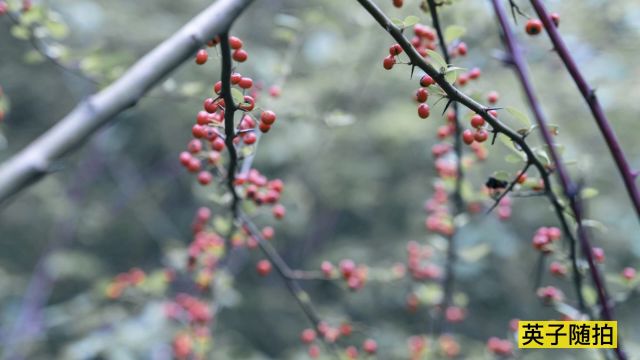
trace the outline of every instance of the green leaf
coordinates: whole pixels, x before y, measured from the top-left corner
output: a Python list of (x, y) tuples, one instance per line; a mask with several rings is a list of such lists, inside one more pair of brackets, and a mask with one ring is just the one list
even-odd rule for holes
[(461, 73), (467, 70), (466, 69), (459, 67), (448, 67), (445, 73), (445, 80), (451, 84), (453, 84), (457, 79), (460, 73)]
[(510, 115), (523, 124), (528, 128), (531, 127), (531, 123), (527, 115), (516, 109), (512, 107), (508, 107), (504, 109), (510, 114)]
[(446, 28), (444, 32), (445, 41), (446, 43), (450, 43), (455, 40), (461, 38), (466, 32), (466, 28), (456, 25), (451, 25)]
[(497, 137), (500, 142), (515, 153), (524, 158), (525, 155), (517, 148), (515, 143), (508, 137), (507, 136), (500, 133)]
[(490, 246), (486, 243), (483, 243), (472, 246), (465, 247), (459, 250), (459, 256), (467, 262), (474, 262), (478, 261), (490, 253)]
[(447, 68), (447, 64), (443, 57), (438, 53), (438, 52), (428, 49), (426, 51), (428, 55), (431, 60), (432, 65), (437, 69), (442, 72), (443, 70)]
[(508, 181), (509, 181), (511, 177), (509, 173), (505, 171), (496, 171), (495, 173), (494, 171), (493, 177), (499, 180)]
[(525, 158), (522, 156), (517, 155), (513, 153), (509, 153), (505, 158), (505, 161), (509, 163), (521, 163), (525, 161)]
[(44, 60), (44, 56), (43, 58), (42, 54), (35, 50), (31, 50), (24, 54), (24, 61), (28, 64), (35, 64), (42, 63)]
[(28, 40), (30, 36), (30, 32), (29, 29), (23, 26), (17, 25), (15, 25), (11, 27), (11, 33), (15, 38), (23, 40)]
[(545, 150), (538, 148), (534, 150), (534, 152), (538, 158), (542, 160), (544, 164), (548, 165), (552, 163), (551, 162), (547, 153)]
[(404, 27), (410, 27), (416, 24), (420, 21), (419, 17), (413, 15), (409, 15), (404, 19), (403, 24)]
[(231, 94), (235, 105), (244, 103), (244, 96), (242, 92), (236, 88), (231, 87)]
[(595, 197), (599, 194), (599, 191), (597, 189), (588, 187), (586, 188), (582, 188), (580, 196), (581, 194), (582, 199), (589, 199)]
[(67, 25), (65, 23), (57, 21), (47, 21), (45, 25), (51, 37), (58, 40), (63, 39), (67, 37), (69, 33), (69, 29)]
[(582, 221), (582, 225), (588, 227), (594, 228), (599, 230), (604, 233), (608, 232), (608, 228), (601, 222), (596, 220), (590, 219), (583, 219)]
[(402, 20), (395, 18), (394, 18), (390, 21), (396, 26), (402, 28), (404, 27), (404, 22)]

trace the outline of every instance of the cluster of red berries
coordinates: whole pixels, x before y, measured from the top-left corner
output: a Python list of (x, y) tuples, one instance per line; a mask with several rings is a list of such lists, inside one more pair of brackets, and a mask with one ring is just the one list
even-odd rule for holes
[[(437, 39), (436, 32), (428, 26), (421, 24), (416, 24), (414, 27), (414, 36), (411, 40), (411, 43), (419, 54), (425, 58), (428, 54), (428, 50), (435, 50), (437, 46)], [(389, 49), (389, 55), (383, 59), (383, 67), (387, 70), (391, 70), (398, 61), (398, 56), (404, 51), (400, 44), (393, 44)]]
[(244, 186), (244, 194), (245, 198), (253, 201), (257, 206), (266, 205), (273, 205), (272, 209), (272, 213), (275, 218), (279, 220), (284, 218), (286, 214), (286, 208), (278, 202), (284, 189), (284, 182), (280, 179), (276, 179), (270, 180), (255, 169), (251, 169), (247, 174), (236, 177), (235, 184), (238, 186)]
[(438, 342), (441, 351), (443, 355), (449, 358), (454, 358), (459, 357), (461, 348), (459, 343), (453, 336), (449, 335), (441, 335)]
[(452, 221), (448, 206), (448, 194), (444, 184), (438, 182), (433, 185), (434, 192), (431, 198), (426, 201), (424, 208), (428, 215), (425, 221), (426, 230), (441, 234), (445, 236), (451, 236), (454, 231), (453, 221)]
[(410, 337), (407, 341), (407, 345), (409, 349), (410, 357), (411, 360), (418, 360), (423, 359), (425, 354), (428, 349), (427, 347), (428, 343), (426, 336), (415, 335)]
[(536, 232), (532, 239), (532, 243), (534, 248), (544, 253), (549, 253), (552, 251), (551, 246), (552, 244), (561, 238), (561, 232), (559, 228), (555, 227), (540, 227)]
[(344, 259), (339, 262), (338, 267), (334, 266), (330, 261), (322, 261), (320, 268), (323, 276), (327, 279), (343, 279), (346, 283), (350, 290), (356, 291), (363, 288), (368, 278), (369, 268), (363, 264), (356, 264), (352, 259)]
[[(345, 322), (338, 327), (333, 327), (325, 322), (320, 322), (318, 325), (316, 330), (309, 328), (302, 331), (300, 335), (300, 339), (302, 343), (309, 346), (308, 353), (311, 358), (317, 358), (320, 354), (320, 349), (316, 343), (319, 336), (325, 341), (329, 343), (335, 343), (340, 337), (348, 337), (354, 332), (351, 324)], [(377, 342), (372, 339), (365, 339), (363, 342), (361, 347), (363, 352), (369, 355), (373, 355), (377, 353), (378, 347)], [(356, 346), (348, 346), (345, 350), (345, 354), (348, 359), (358, 359), (359, 351)]]
[(182, 331), (175, 336), (172, 343), (173, 354), (176, 359), (185, 359), (193, 358), (194, 353), (206, 353), (207, 344), (210, 342), (210, 327), (214, 317), (207, 303), (189, 295), (181, 293), (176, 296), (176, 300), (165, 305), (165, 313), (168, 318), (178, 321), (182, 323), (187, 323), (190, 328), (188, 331)]
[(127, 288), (137, 286), (143, 283), (147, 275), (141, 269), (137, 268), (132, 268), (130, 271), (123, 273), (118, 274), (107, 286), (105, 290), (106, 296), (111, 299), (116, 299), (120, 297)]
[[(29, 12), (27, 11), (31, 10), (32, 6), (33, 5), (32, 0), (22, 0), (21, 5), (20, 11), (25, 12)], [(0, 16), (6, 14), (9, 10), (9, 6), (6, 0), (0, 0)]]
[(407, 267), (408, 271), (414, 279), (418, 281), (431, 280), (436, 280), (441, 277), (442, 271), (440, 267), (429, 261), (433, 254), (433, 249), (427, 245), (422, 246), (414, 241), (410, 241), (407, 245)]
[(512, 202), (510, 197), (507, 195), (502, 198), (499, 202), (496, 211), (497, 209), (498, 218), (501, 220), (508, 220), (511, 216), (512, 212), (512, 208), (511, 206)]
[(487, 350), (496, 355), (505, 357), (513, 355), (513, 345), (510, 341), (506, 339), (502, 339), (495, 337), (490, 337), (487, 342)]
[(553, 261), (549, 266), (549, 272), (553, 275), (559, 277), (564, 277), (567, 273), (567, 267), (563, 264), (562, 263), (557, 261)]
[(455, 83), (461, 86), (465, 86), (470, 80), (478, 80), (481, 74), (481, 70), (479, 68), (475, 67), (476, 68), (472, 68), (469, 72), (463, 73), (458, 74), (458, 76)]
[[(483, 117), (479, 114), (475, 114), (470, 118), (470, 123), (474, 130), (466, 129), (462, 132), (462, 139), (465, 144), (470, 145), (475, 142), (482, 143), (488, 139), (489, 135), (485, 125), (486, 123)], [(490, 110), (492, 116), (496, 117), (498, 113), (494, 110)]]
[[(232, 57), (236, 62), (242, 63), (248, 59), (248, 54), (246, 50), (242, 49), (243, 45), (243, 41), (239, 38), (234, 36), (229, 36), (229, 47), (233, 50)], [(208, 53), (206, 49), (200, 49), (196, 54), (195, 61), (198, 65), (202, 65), (206, 63), (209, 57)], [(213, 47), (217, 45), (220, 41), (219, 37), (217, 37), (208, 42), (208, 47)]]
[[(532, 35), (537, 35), (541, 33), (543, 28), (543, 24), (541, 20), (537, 19), (529, 19), (525, 25), (525, 30), (527, 34)], [(548, 16), (557, 28), (560, 22), (560, 17), (558, 13), (552, 13)]]

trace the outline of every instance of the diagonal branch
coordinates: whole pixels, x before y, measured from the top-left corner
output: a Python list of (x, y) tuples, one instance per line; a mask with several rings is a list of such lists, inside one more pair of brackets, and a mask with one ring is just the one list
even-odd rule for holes
[(142, 96), (193, 55), (196, 50), (216, 35), (226, 31), (232, 23), (253, 0), (218, 0), (133, 65), (125, 74), (107, 88), (85, 99), (71, 112), (54, 126), (21, 151), (0, 166), (0, 204), (6, 202), (11, 195), (15, 195), (28, 186), (51, 172), (53, 164), (83, 144), (88, 138), (105, 125), (113, 121), (115, 116), (127, 109), (136, 105)]
[[(577, 226), (577, 233), (583, 253), (586, 258), (592, 278), (598, 294), (602, 316), (606, 320), (613, 320), (613, 312), (602, 277), (594, 261), (590, 241), (582, 223), (582, 205), (580, 201), (580, 187), (573, 183), (557, 151), (540, 104), (535, 95), (532, 83), (527, 70), (526, 64), (514, 35), (508, 23), (507, 16), (499, 0), (491, 0), (504, 37), (505, 45), (511, 57), (512, 64), (522, 86), (530, 106), (552, 159), (565, 196), (569, 201)], [(581, 277), (577, 266), (576, 245), (574, 237), (570, 237), (571, 255), (574, 277), (577, 294), (582, 306), (584, 306), (584, 300), (582, 300)], [(619, 359), (627, 359), (620, 343), (615, 352)], [(568, 225), (563, 221), (563, 227)]]
[(572, 77), (584, 99), (587, 103), (605, 141), (609, 149), (621, 175), (630, 199), (635, 209), (637, 215), (640, 220), (640, 194), (635, 180), (635, 174), (629, 164), (615, 133), (606, 116), (593, 89), (589, 85), (586, 81), (570, 53), (558, 31), (540, 0), (531, 0), (531, 3), (543, 24), (553, 44), (556, 51)]

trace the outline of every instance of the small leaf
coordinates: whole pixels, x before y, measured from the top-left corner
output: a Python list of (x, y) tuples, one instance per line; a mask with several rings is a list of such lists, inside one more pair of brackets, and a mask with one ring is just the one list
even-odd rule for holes
[(444, 32), (445, 41), (446, 43), (450, 43), (455, 40), (461, 38), (466, 32), (466, 28), (457, 25), (453, 25), (447, 27)]
[(57, 21), (48, 21), (45, 25), (51, 37), (58, 40), (63, 39), (67, 37), (69, 33), (69, 29), (65, 23)]
[(401, 20), (396, 18), (392, 18), (394, 19), (391, 19), (392, 24), (396, 26), (401, 28), (404, 27), (404, 22)]
[(551, 162), (547, 153), (545, 150), (538, 148), (534, 151), (536, 155), (539, 158), (547, 165), (551, 164)]
[(29, 39), (30, 35), (30, 33), (29, 29), (23, 26), (15, 25), (13, 26), (12, 26), (10, 31), (11, 31), (12, 36), (13, 36), (18, 39), (25, 40)]
[(235, 88), (231, 88), (231, 94), (235, 105), (236, 104), (242, 104), (244, 101), (244, 96), (242, 93), (242, 92)]
[(419, 17), (413, 15), (409, 15), (404, 19), (403, 24), (404, 27), (410, 27), (416, 24), (420, 21)]
[(437, 52), (429, 49), (426, 49), (426, 51), (431, 60), (432, 65), (437, 69), (440, 71), (447, 68), (447, 64), (443, 57)]
[(581, 190), (581, 194), (582, 199), (589, 199), (594, 197), (598, 195), (599, 193), (599, 191), (597, 189), (588, 187)]
[(474, 262), (478, 261), (490, 253), (490, 246), (486, 243), (482, 243), (476, 245), (463, 248), (459, 250), (459, 256), (467, 262)]
[(505, 171), (496, 171), (498, 172), (494, 172), (493, 177), (499, 180), (508, 181), (509, 181), (511, 177), (509, 173)]
[(528, 128), (531, 127), (531, 123), (527, 115), (516, 109), (512, 107), (508, 107), (504, 109), (510, 114), (510, 115), (523, 124)]
[(521, 163), (525, 161), (525, 159), (521, 156), (519, 156), (513, 153), (509, 153), (505, 158), (505, 161), (509, 163)]
[(582, 225), (585, 226), (597, 229), (604, 233), (608, 232), (608, 228), (601, 222), (596, 220), (590, 219), (583, 219), (582, 221)]

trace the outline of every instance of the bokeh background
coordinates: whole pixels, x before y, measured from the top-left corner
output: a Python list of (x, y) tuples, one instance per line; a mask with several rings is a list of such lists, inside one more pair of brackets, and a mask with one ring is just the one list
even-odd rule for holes
[[(0, 349), (16, 349), (28, 359), (118, 359), (167, 358), (173, 325), (163, 317), (162, 295), (135, 296), (125, 301), (109, 301), (104, 295), (104, 284), (110, 278), (135, 266), (150, 271), (175, 263), (191, 239), (191, 222), (195, 209), (208, 203), (206, 192), (180, 166), (176, 158), (189, 141), (191, 124), (219, 74), (219, 59), (214, 54), (205, 67), (187, 63), (156, 89), (58, 166), (60, 170), (25, 191), (0, 211)], [(278, 125), (261, 142), (254, 165), (269, 177), (281, 177), (286, 183), (283, 202), (289, 209), (286, 219), (277, 224), (275, 245), (294, 268), (317, 269), (322, 260), (338, 261), (347, 257), (372, 266), (387, 267), (404, 260), (407, 241), (432, 242), (434, 235), (425, 232), (423, 203), (431, 194), (435, 173), (430, 153), (444, 102), (434, 105), (430, 119), (418, 119), (411, 96), (418, 85), (404, 66), (385, 72), (380, 65), (392, 41), (355, 1), (333, 0), (316, 1), (258, 0), (236, 23), (231, 33), (242, 37), (251, 56), (240, 70), (269, 86), (288, 73), (281, 97), (269, 104), (279, 115)], [(472, 218), (459, 237), (463, 247), (490, 250), (473, 261), (460, 261), (457, 288), (468, 295), (468, 318), (452, 329), (463, 338), (464, 358), (492, 358), (483, 348), (488, 336), (505, 336), (511, 318), (553, 318), (559, 315), (541, 304), (534, 294), (537, 254), (529, 244), (536, 227), (558, 225), (543, 198), (514, 199), (512, 219), (502, 222), (493, 216)], [(605, 248), (611, 291), (619, 291), (619, 271), (626, 266), (637, 266), (640, 253), (640, 228), (620, 179), (587, 108), (545, 36), (526, 37), (521, 19), (517, 26), (546, 114), (559, 128), (565, 159), (573, 160), (572, 174), (600, 192), (588, 202), (588, 217), (601, 223), (593, 229), (594, 244)], [(633, 166), (640, 169), (639, 115), (640, 111), (640, 3), (634, 1), (568, 0), (546, 2), (549, 8), (561, 14), (561, 31), (578, 63), (596, 90)], [(209, 1), (130, 0), (99, 1), (45, 0), (69, 26), (69, 36), (63, 42), (71, 60), (85, 71), (111, 79), (208, 5)], [(213, 359), (301, 359), (307, 357), (297, 335), (308, 323), (276, 275), (261, 280), (255, 273), (256, 252), (238, 251), (232, 255), (221, 301), (222, 307), (215, 321)], [(30, 43), (11, 36), (9, 19), (0, 17), (0, 83), (12, 106), (1, 126), (0, 160), (7, 159), (69, 112), (74, 105), (97, 86), (46, 61), (33, 61)], [(380, 346), (380, 359), (407, 359), (407, 337), (430, 332), (429, 317), (423, 313), (409, 314), (404, 307), (409, 281), (373, 284), (356, 293), (326, 282), (304, 283), (323, 316), (329, 320), (353, 319), (359, 335), (376, 338)], [(456, 66), (482, 68), (482, 77), (464, 90), (479, 95), (495, 89), (501, 94), (500, 104), (527, 110), (512, 72), (499, 62), (501, 43), (489, 1), (457, 1), (441, 11), (443, 25), (458, 24), (467, 28), (468, 57), (455, 59)], [(640, 358), (638, 297), (632, 297), (616, 310), (631, 358)], [(495, 170), (517, 171), (517, 166), (504, 161), (509, 151), (499, 143), (490, 148), (489, 160), (468, 174), (477, 190)], [(399, 11), (387, 0), (378, 2), (392, 17), (419, 16), (426, 25), (431, 22), (412, 0)], [(591, 351), (522, 353), (522, 358), (601, 358), (601, 354)], [(572, 302), (570, 283), (553, 279), (546, 273), (542, 283), (561, 287)], [(519, 1), (524, 11), (533, 14), (526, 1)]]

